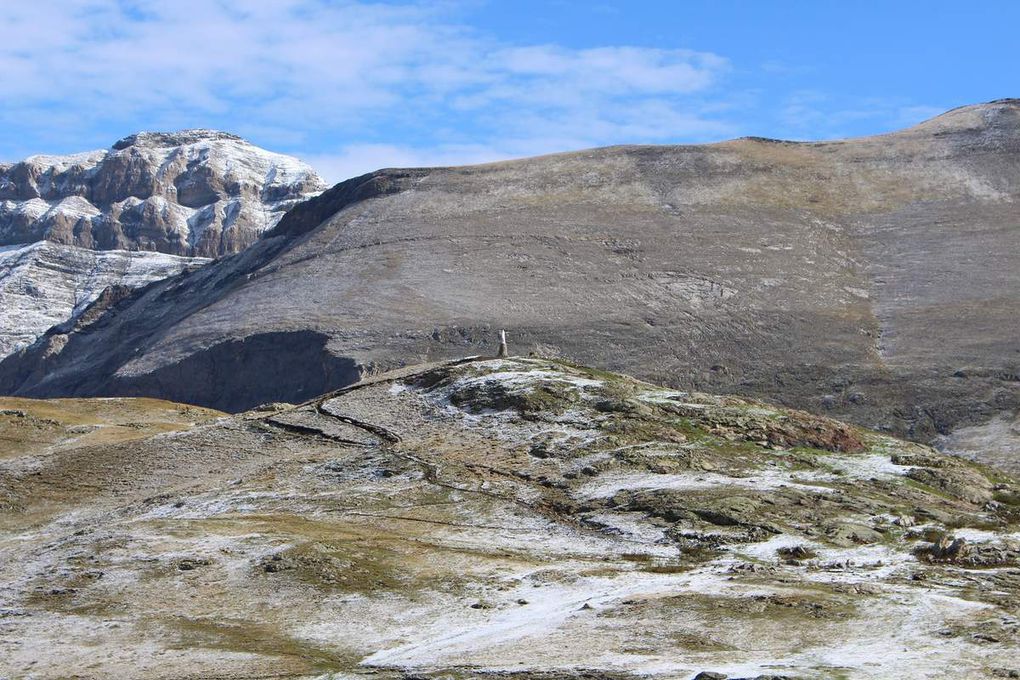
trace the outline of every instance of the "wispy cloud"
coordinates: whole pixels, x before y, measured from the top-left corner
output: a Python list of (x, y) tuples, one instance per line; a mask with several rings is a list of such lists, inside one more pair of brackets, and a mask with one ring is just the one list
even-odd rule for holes
[(6, 3), (0, 8), (0, 70), (5, 103), (0, 122), (11, 138), (25, 139), (26, 121), (31, 121), (34, 143), (64, 144), (70, 138), (95, 138), (97, 130), (182, 127), (200, 124), (223, 127), (299, 150), (332, 168), (331, 178), (400, 161), (462, 162), (622, 141), (666, 141), (691, 135), (724, 136), (730, 128), (704, 112), (709, 105), (703, 98), (729, 69), (726, 58), (706, 52), (621, 46), (577, 50), (558, 45), (512, 45), (472, 31), (430, 6), (299, 0), (176, 0), (170, 4), (124, 0), (54, 0), (50, 2)]
[(948, 107), (938, 107), (913, 105), (901, 98), (880, 98), (872, 97), (852, 99), (847, 97), (841, 97), (818, 91), (798, 91), (788, 96), (780, 111), (779, 119), (784, 135), (796, 139), (817, 139), (849, 137), (863, 120), (887, 125), (886, 131), (912, 126), (944, 112)]
[[(529, 42), (513, 31), (485, 31), (470, 25), (472, 0), (258, 0), (25, 0), (0, 1), (0, 160), (15, 160), (31, 153), (76, 151), (108, 145), (120, 136), (141, 130), (213, 127), (238, 133), (263, 146), (298, 155), (317, 165), (327, 179), (338, 180), (383, 166), (460, 164), (612, 144), (710, 141), (746, 134), (813, 140), (889, 130), (918, 122), (942, 110), (902, 95), (835, 92), (827, 69), (795, 52), (764, 60), (759, 49), (731, 55), (686, 49), (661, 37), (655, 45), (589, 44), (567, 28), (527, 32), (541, 37)], [(602, 2), (603, 22), (626, 6)], [(686, 10), (680, 2), (670, 18), (683, 18)]]

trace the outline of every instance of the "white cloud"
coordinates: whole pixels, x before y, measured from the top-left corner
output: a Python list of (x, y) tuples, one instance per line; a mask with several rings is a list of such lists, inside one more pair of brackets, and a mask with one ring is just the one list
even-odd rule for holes
[(666, 94), (687, 93), (700, 90), (710, 85), (715, 76), (726, 67), (726, 61), (715, 55), (684, 50), (668, 50), (627, 47), (615, 47), (580, 50), (569, 50), (554, 46), (537, 46), (502, 50), (496, 56), (497, 67), (512, 74), (552, 80), (593, 92), (652, 94)]
[[(231, 128), (269, 139), (290, 140), (286, 147), (332, 158), (336, 169), (359, 167), (370, 158), (431, 162), (497, 158), (534, 150), (544, 151), (622, 141), (664, 141), (692, 134), (722, 135), (726, 128), (705, 115), (700, 98), (729, 68), (725, 59), (713, 54), (686, 50), (612, 46), (593, 49), (572, 49), (556, 45), (507, 45), (451, 22), (440, 10), (422, 6), (302, 0), (182, 0), (154, 3), (131, 0), (55, 0), (0, 3), (0, 72), (4, 73), (2, 121), (7, 125), (34, 125), (56, 140), (97, 128), (161, 128), (228, 123)], [(352, 140), (335, 152), (310, 146), (312, 140), (330, 136)], [(413, 139), (409, 146), (392, 146), (394, 138)]]

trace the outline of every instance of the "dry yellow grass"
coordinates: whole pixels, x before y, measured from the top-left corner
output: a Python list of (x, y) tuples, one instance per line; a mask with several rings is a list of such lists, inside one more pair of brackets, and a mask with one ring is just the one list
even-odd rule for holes
[(0, 459), (26, 455), (37, 455), (50, 450), (64, 450), (94, 445), (119, 443), (139, 439), (160, 433), (187, 429), (198, 423), (210, 421), (225, 415), (215, 410), (148, 398), (68, 399), (35, 399), (0, 397)]

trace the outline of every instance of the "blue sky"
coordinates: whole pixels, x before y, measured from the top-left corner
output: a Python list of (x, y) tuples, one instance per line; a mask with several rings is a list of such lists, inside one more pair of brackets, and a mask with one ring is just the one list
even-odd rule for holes
[(0, 6), (0, 157), (9, 162), (33, 153), (62, 153), (105, 147), (133, 131), (209, 127), (237, 132), (260, 146), (301, 156), (334, 181), (379, 167), (468, 163), (620, 143), (706, 142), (745, 135), (817, 140), (877, 133), (907, 126), (955, 106), (1020, 95), (1020, 68), (1015, 31), (1020, 22), (1020, 2), (801, 1), (619, 2), (445, 0), (437, 2), (342, 2), (331, 0), (176, 0), (172, 2), (100, 0), (5, 0)]

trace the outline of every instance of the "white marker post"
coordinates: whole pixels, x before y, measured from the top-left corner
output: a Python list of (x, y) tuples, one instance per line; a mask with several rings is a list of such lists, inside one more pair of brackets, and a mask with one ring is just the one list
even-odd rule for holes
[(505, 330), (500, 330), (500, 341), (498, 353), (498, 358), (504, 358), (509, 356)]

